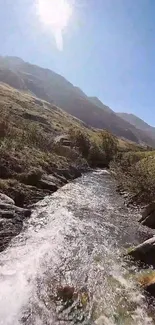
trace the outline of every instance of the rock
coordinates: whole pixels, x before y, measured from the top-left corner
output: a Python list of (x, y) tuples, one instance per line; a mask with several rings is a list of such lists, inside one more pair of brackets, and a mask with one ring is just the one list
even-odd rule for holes
[[(24, 219), (31, 216), (31, 209), (25, 209), (18, 207), (13, 204), (13, 200), (9, 199), (4, 200), (0, 200), (0, 251), (4, 250), (7, 246), (13, 237), (18, 235), (21, 231), (22, 229)], [(6, 202), (11, 202), (9, 203), (4, 203)], [(5, 198), (4, 196), (3, 199)]]
[(155, 268), (155, 236), (153, 236), (153, 237), (147, 240), (130, 251), (128, 254), (133, 257), (136, 261), (139, 261), (145, 264), (154, 266)]
[(155, 229), (155, 211), (153, 212), (141, 222), (142, 224), (143, 225), (144, 225), (152, 229)]
[(72, 166), (71, 165), (69, 169), (59, 169), (57, 170), (57, 174), (62, 176), (66, 178), (68, 180), (72, 180), (76, 178), (81, 177), (81, 171), (77, 168)]
[(60, 175), (55, 172), (54, 175), (55, 178), (62, 183), (63, 186), (65, 184), (68, 183), (68, 181), (64, 176)]
[(142, 218), (139, 220), (142, 221), (147, 217), (153, 212), (155, 211), (155, 202), (150, 203), (152, 204), (147, 205), (142, 213)]
[(7, 196), (7, 195), (0, 193), (0, 203), (3, 202), (7, 204), (11, 204), (14, 205), (15, 204), (14, 200)]
[(155, 297), (155, 283), (152, 283), (144, 287), (144, 288), (147, 292), (148, 293), (152, 296)]
[(138, 221), (140, 222), (144, 225), (153, 229), (155, 229), (155, 202), (153, 202), (147, 206), (143, 212), (142, 215), (141, 219)]
[(50, 192), (54, 192), (57, 191), (60, 186), (59, 184), (58, 186), (58, 180), (57, 180), (53, 177), (50, 175), (43, 175), (39, 182), (38, 183), (38, 187), (42, 189), (46, 189), (52, 191)]
[(62, 186), (63, 184), (64, 186), (64, 182), (60, 177), (59, 179), (58, 175), (56, 176), (49, 174), (50, 175), (45, 175), (42, 177), (42, 181), (43, 180), (49, 181), (55, 184), (58, 188)]
[(11, 210), (9, 211), (1, 210), (0, 208), (0, 218), (11, 219), (15, 217), (15, 211)]
[(63, 302), (65, 302), (69, 300), (72, 300), (74, 298), (75, 288), (70, 286), (66, 286), (62, 287), (59, 287), (57, 290), (57, 298), (63, 300)]

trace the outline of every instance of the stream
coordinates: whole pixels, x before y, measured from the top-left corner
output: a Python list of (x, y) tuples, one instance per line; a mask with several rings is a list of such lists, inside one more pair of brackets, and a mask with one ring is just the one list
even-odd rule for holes
[[(65, 186), (52, 195), (47, 197), (36, 205), (30, 219), (25, 222), (23, 231), (19, 236), (13, 239), (9, 247), (0, 254), (0, 325), (64, 325), (68, 324), (99, 325), (151, 325), (155, 323), (149, 310), (147, 300), (136, 279), (137, 267), (123, 257), (129, 247), (136, 245), (150, 237), (152, 233), (145, 227), (141, 226), (138, 222), (139, 217), (137, 209), (128, 209), (124, 204), (124, 199), (116, 191), (115, 184), (108, 171), (99, 170), (86, 174)], [(74, 291), (72, 299), (64, 301), (60, 293), (66, 285)]]

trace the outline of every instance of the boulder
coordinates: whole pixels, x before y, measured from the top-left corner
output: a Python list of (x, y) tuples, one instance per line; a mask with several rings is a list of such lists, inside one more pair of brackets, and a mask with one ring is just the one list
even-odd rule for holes
[(81, 175), (82, 175), (80, 170), (78, 168), (71, 166), (67, 169), (57, 169), (57, 174), (64, 177), (68, 180), (72, 180), (76, 178), (81, 177)]
[(147, 290), (147, 294), (148, 292), (151, 296), (155, 297), (155, 283), (150, 283), (152, 284), (146, 285), (144, 288), (146, 292)]
[(55, 172), (53, 176), (59, 181), (60, 181), (62, 185), (64, 185), (69, 182), (67, 180), (64, 176), (58, 174)]
[(43, 175), (38, 183), (38, 187), (42, 189), (46, 189), (52, 192), (53, 192), (57, 191), (60, 186), (58, 183), (59, 183), (57, 179), (56, 178), (51, 176), (52, 175)]
[(31, 216), (31, 209), (25, 209), (18, 207), (14, 205), (14, 201), (6, 196), (1, 195), (0, 206), (0, 251), (4, 250), (7, 246), (13, 237), (18, 235), (21, 231), (22, 229), (24, 219)]
[(65, 302), (69, 300), (72, 300), (74, 298), (75, 288), (70, 286), (65, 286), (63, 287), (58, 287), (57, 290), (57, 298), (64, 301)]
[(155, 211), (155, 202), (150, 203), (152, 204), (147, 205), (142, 213), (142, 219), (140, 220), (143, 220), (147, 217), (153, 212)]
[(133, 257), (136, 261), (139, 261), (143, 263), (149, 265), (153, 265), (151, 266), (155, 267), (155, 236), (153, 236), (153, 237), (147, 240), (130, 251), (128, 254)]
[(150, 228), (155, 229), (155, 202), (153, 202), (147, 206), (144, 210), (142, 214), (142, 216), (140, 220), (138, 221), (140, 222), (144, 225)]
[(155, 211), (153, 212), (141, 222), (142, 224), (143, 225), (144, 225), (152, 229), (155, 229)]
[(0, 203), (3, 202), (7, 204), (15, 205), (13, 204), (15, 204), (14, 200), (7, 196), (7, 195), (0, 193)]

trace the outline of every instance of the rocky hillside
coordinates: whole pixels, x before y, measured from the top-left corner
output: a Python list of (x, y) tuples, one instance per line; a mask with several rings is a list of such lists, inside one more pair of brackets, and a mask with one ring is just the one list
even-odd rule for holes
[[(75, 118), (70, 116), (66, 113), (54, 105), (27, 94), (22, 93), (5, 84), (1, 84), (0, 87), (0, 193), (9, 194), (18, 206), (22, 206), (26, 204), (35, 202), (49, 193), (56, 190), (59, 185), (76, 175), (76, 169), (86, 165), (86, 163), (76, 150), (66, 146), (61, 145), (62, 138), (65, 137), (71, 128), (85, 132), (92, 136), (96, 133), (93, 130), (85, 128), (83, 124)], [(53, 175), (48, 179), (48, 174)], [(59, 180), (55, 182), (55, 177)], [(69, 171), (71, 167), (71, 172)]]
[(138, 129), (146, 132), (150, 138), (151, 137), (154, 141), (155, 139), (155, 127), (153, 127), (151, 126), (141, 119), (133, 114), (125, 113), (118, 113), (117, 115), (134, 126)]
[(87, 97), (79, 88), (75, 87), (69, 82), (66, 79), (50, 70), (41, 68), (37, 66), (27, 63), (18, 58), (10, 57), (0, 57), (0, 81), (6, 83), (15, 88), (40, 98), (60, 107), (69, 113), (83, 121), (88, 125), (95, 127), (95, 128), (106, 129), (118, 136), (139, 143), (145, 143), (154, 147), (155, 141), (144, 131), (140, 130), (115, 114), (111, 109), (104, 105), (97, 99)]

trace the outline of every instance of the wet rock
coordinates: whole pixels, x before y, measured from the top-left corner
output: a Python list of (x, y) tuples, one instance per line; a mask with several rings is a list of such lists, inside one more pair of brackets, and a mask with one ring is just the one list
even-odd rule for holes
[(141, 222), (142, 224), (152, 229), (155, 229), (155, 211), (153, 212)]
[(153, 283), (152, 283), (148, 285), (147, 284), (144, 288), (146, 292), (147, 290), (147, 294), (148, 293), (153, 297), (155, 297), (155, 282)]
[(66, 179), (65, 181), (63, 177), (62, 179), (58, 177), (58, 175), (55, 176), (50, 174), (51, 175), (44, 175), (42, 178), (42, 180), (44, 180), (54, 183), (58, 188), (64, 185), (66, 181)]
[(153, 236), (153, 237), (147, 240), (130, 251), (128, 254), (133, 257), (136, 261), (139, 261), (145, 264), (154, 266), (155, 268), (155, 236)]
[(63, 302), (65, 302), (69, 300), (72, 300), (74, 297), (75, 292), (75, 288), (70, 286), (66, 286), (62, 287), (59, 287), (57, 290), (57, 298), (61, 300), (63, 300)]
[(3, 202), (7, 204), (11, 204), (14, 205), (15, 203), (13, 199), (12, 199), (8, 196), (4, 194), (0, 193), (0, 203)]
[(43, 175), (41, 179), (38, 183), (38, 187), (42, 189), (46, 189), (52, 191), (50, 192), (54, 192), (57, 191), (60, 186), (60, 185), (57, 179), (51, 175)]
[(57, 170), (57, 174), (64, 177), (68, 180), (71, 180), (76, 178), (81, 177), (81, 171), (77, 168), (72, 166), (68, 169), (59, 169)]
[(63, 175), (58, 174), (55, 172), (53, 176), (59, 181), (60, 181), (63, 186), (65, 184), (69, 182), (68, 181)]
[(1, 210), (0, 208), (0, 218), (11, 219), (15, 217), (15, 211), (11, 210), (7, 211), (5, 210)]
[(140, 222), (144, 225), (153, 229), (155, 229), (155, 202), (152, 202), (152, 203), (148, 205), (145, 209), (142, 214), (142, 218), (138, 221)]
[(145, 208), (142, 214), (142, 220), (143, 220), (147, 217), (153, 212), (155, 211), (155, 202), (153, 202), (146, 207)]
[[(7, 246), (13, 237), (18, 235), (21, 231), (22, 229), (24, 219), (31, 216), (31, 210), (18, 207), (13, 204), (13, 200), (9, 199), (11, 198), (5, 200), (5, 195), (0, 197), (4, 199), (0, 201), (0, 251), (4, 250)], [(5, 202), (9, 202), (10, 203), (5, 203)]]

